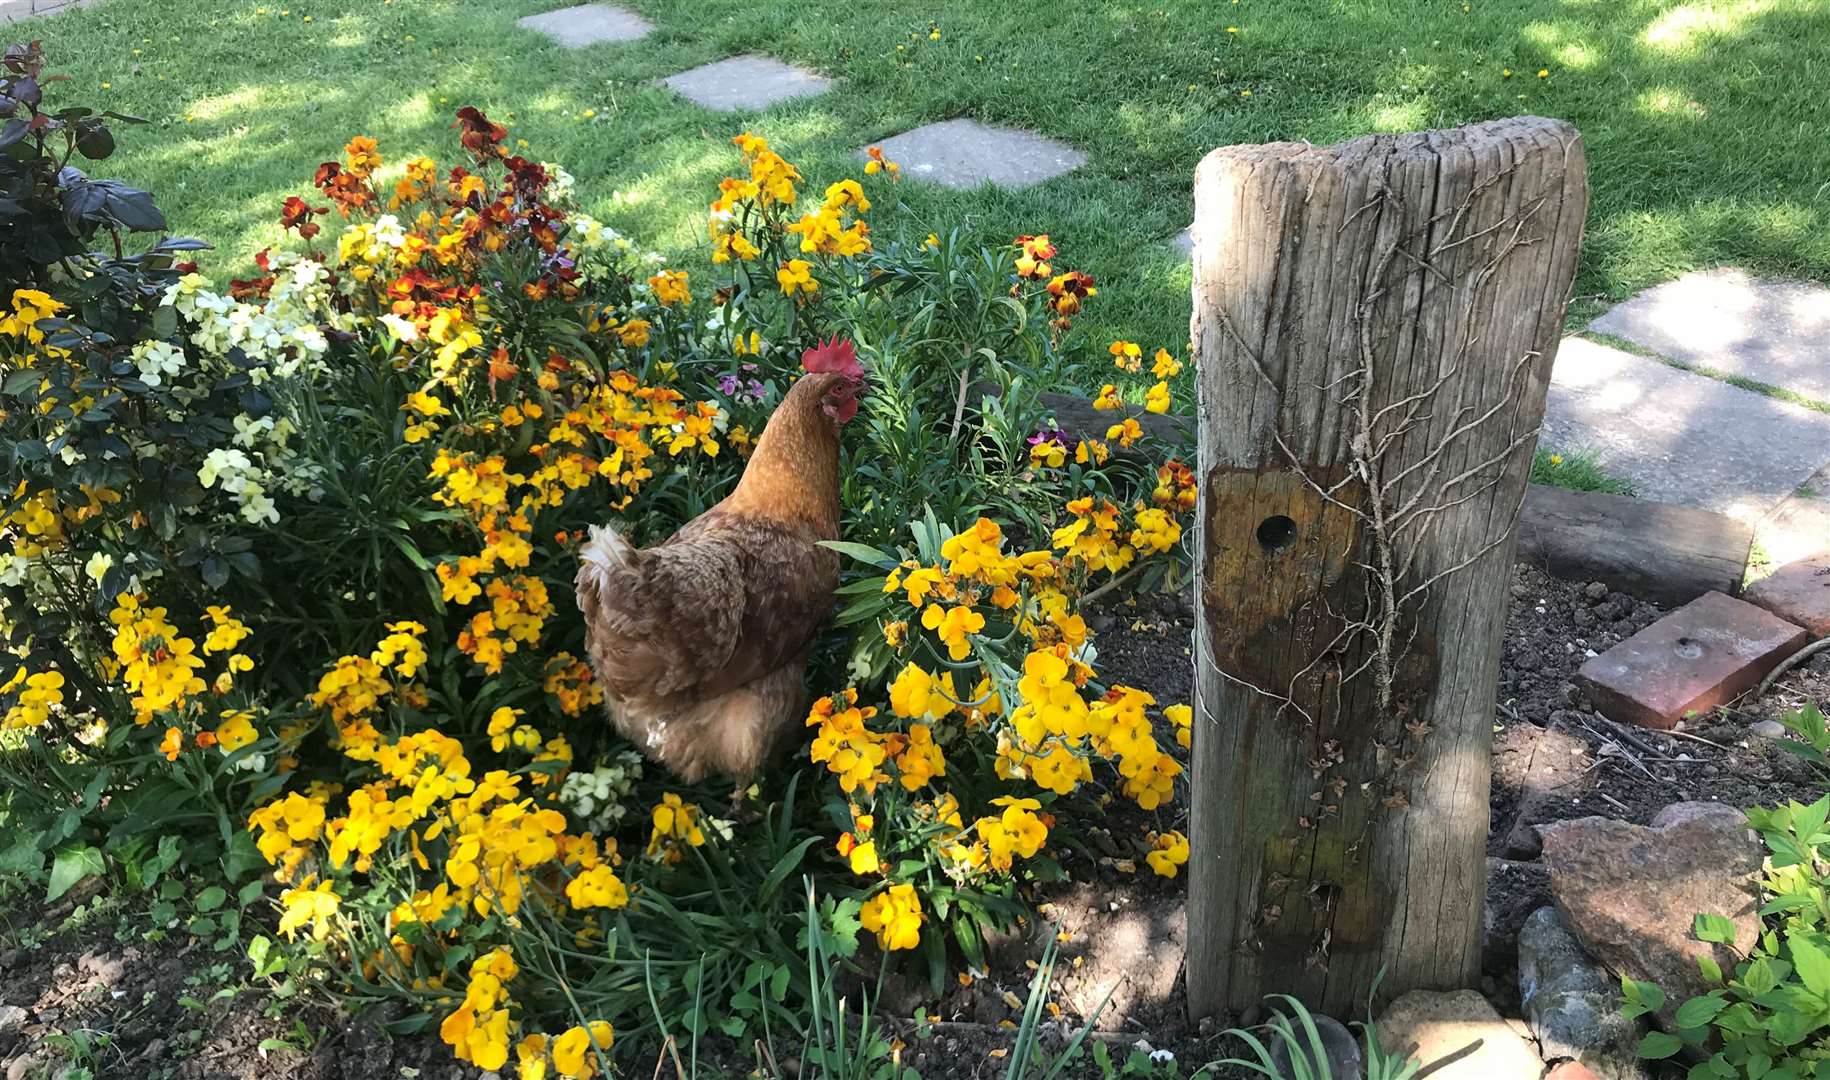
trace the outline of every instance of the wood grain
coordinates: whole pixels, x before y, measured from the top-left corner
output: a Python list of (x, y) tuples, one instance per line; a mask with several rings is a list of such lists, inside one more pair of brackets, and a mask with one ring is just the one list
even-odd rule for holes
[(1383, 998), (1415, 988), (1470, 986), (1478, 975), (1493, 701), (1516, 525), (1587, 208), (1586, 168), (1579, 135), (1561, 121), (1521, 117), (1447, 131), (1368, 137), (1329, 147), (1290, 143), (1219, 148), (1203, 160), (1197, 174), (1192, 337), (1198, 364), (1201, 520), (1188, 981), (1194, 1015), (1251, 1005), (1267, 992), (1289, 992), (1337, 1016), (1362, 1015), (1378, 974)]

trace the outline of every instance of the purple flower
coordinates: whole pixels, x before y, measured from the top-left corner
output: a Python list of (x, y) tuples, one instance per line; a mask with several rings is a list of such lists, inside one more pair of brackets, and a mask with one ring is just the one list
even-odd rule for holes
[(1041, 428), (1026, 441), (1032, 447), (1047, 443), (1053, 443), (1065, 448), (1066, 444), (1064, 433), (1058, 429)]
[(739, 384), (739, 377), (734, 374), (726, 374), (720, 376), (717, 381), (718, 391), (726, 397), (732, 397), (736, 395)]

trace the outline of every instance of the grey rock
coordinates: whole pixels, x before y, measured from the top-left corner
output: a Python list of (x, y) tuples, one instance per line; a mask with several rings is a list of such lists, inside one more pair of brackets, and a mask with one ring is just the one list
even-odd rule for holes
[(822, 94), (832, 86), (831, 81), (807, 70), (762, 55), (739, 55), (678, 73), (662, 80), (664, 84), (694, 103), (711, 110), (728, 112), (765, 109), (781, 101)]
[(967, 189), (986, 183), (1007, 187), (1026, 187), (1069, 172), (1087, 162), (1086, 154), (1064, 144), (1029, 131), (989, 126), (965, 117), (929, 124), (875, 143), (885, 157), (900, 164), (904, 177), (927, 180), (950, 188)]
[(1300, 1040), (1299, 1047), (1294, 1049), (1282, 1039), (1273, 1039), (1271, 1048), (1276, 1074), (1280, 1076), (1295, 1076), (1295, 1054), (1300, 1053), (1309, 1076), (1319, 1075), (1348, 1080), (1362, 1076), (1362, 1045), (1348, 1028), (1337, 1020), (1322, 1014), (1310, 1013), (1320, 1043), (1323, 1061), (1317, 1062), (1314, 1047), (1308, 1040), (1306, 1031), (1296, 1017), (1287, 1017)]
[(1756, 722), (1748, 727), (1748, 733), (1760, 737), (1770, 739), (1780, 739), (1790, 737), (1787, 729), (1778, 721), (1769, 719)]
[(26, 1010), (19, 1005), (0, 1005), (0, 1036), (11, 1032), (19, 1027), (26, 1021), (28, 1014)]
[(1192, 224), (1177, 232), (1172, 238), (1170, 244), (1185, 258), (1191, 258), (1196, 243)]
[(1692, 273), (1647, 290), (1607, 311), (1590, 324), (1591, 329), (1622, 338), (1675, 360), (1749, 378), (1830, 402), (1830, 304), (1830, 288), (1814, 283), (1758, 279), (1737, 268), (1722, 268)]
[(1687, 801), (1669, 804), (1658, 812), (1652, 819), (1649, 827), (1656, 829), (1665, 829), (1695, 821), (1715, 822), (1730, 827), (1745, 826), (1747, 816), (1737, 807), (1716, 802), (1702, 801)]
[(1484, 997), (1472, 990), (1442, 992), (1420, 990), (1407, 993), (1393, 1002), (1376, 1026), (1381, 1048), (1393, 1053), (1406, 1051), (1426, 1066), (1457, 1052), (1479, 1039), (1480, 1047), (1431, 1074), (1439, 1080), (1535, 1080), (1542, 1072), (1542, 1062), (1533, 1046), (1511, 1029)]
[(543, 34), (563, 47), (577, 49), (604, 42), (625, 42), (639, 40), (651, 32), (653, 26), (633, 12), (610, 4), (589, 3), (525, 17), (517, 21), (517, 25)]
[(1830, 460), (1830, 416), (1588, 340), (1571, 337), (1561, 343), (1553, 372), (1542, 443), (1568, 451), (1592, 449), (1601, 468), (1630, 480), (1641, 498), (1713, 509), (1753, 525)]
[(1509, 972), (1517, 960), (1520, 929), (1533, 912), (1550, 902), (1549, 870), (1540, 863), (1516, 861), (1489, 857), (1486, 862), (1487, 872), (1486, 901), (1484, 912), (1482, 957), (1484, 970), (1493, 974)]
[(1520, 930), (1518, 942), (1519, 988), (1525, 1015), (1545, 1060), (1578, 1059), (1603, 1080), (1643, 1080), (1646, 1074), (1635, 1052), (1641, 1035), (1640, 1024), (1622, 1017), (1617, 982), (1586, 953), (1552, 906), (1533, 912)]

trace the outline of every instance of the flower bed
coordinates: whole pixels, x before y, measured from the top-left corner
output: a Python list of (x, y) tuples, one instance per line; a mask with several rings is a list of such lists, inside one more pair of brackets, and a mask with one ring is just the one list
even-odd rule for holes
[[(248, 906), (273, 882), (281, 944), (257, 937), (257, 967), (286, 964), (349, 1000), (407, 999), (462, 1060), (532, 1076), (606, 1073), (617, 1048), (685, 1033), (807, 1034), (807, 1002), (832, 989), (804, 960), (810, 949), (850, 966), (912, 962), (938, 987), (953, 966), (983, 966), (983, 933), (1026, 916), (1025, 884), (1062, 876), (1054, 854), (1114, 798), (1151, 811), (1172, 797), (1189, 709), (1102, 679), (1082, 606), (1094, 593), (1182, 582), (1181, 532), (1195, 501), (1192, 470), (1152, 449), (1126, 403), (1164, 413), (1181, 361), (1127, 342), (1106, 344), (1117, 373), (1096, 399), (1114, 418), (1107, 439), (1066, 444), (1033, 392), (1076, 349), (1071, 322), (1098, 288), (1042, 235), (983, 250), (956, 233), (887, 238), (870, 228), (874, 206), (894, 200), (898, 166), (878, 156), (820, 192), (760, 137), (741, 134), (708, 215), (709, 283), (573, 209), (565, 171), (523, 156), (505, 128), (470, 107), (456, 113), (458, 162), (390, 161), (374, 140), (358, 136), (282, 209), (274, 245), (222, 293), (185, 260), (201, 244), (168, 240), (127, 255), (125, 234), (165, 228), (149, 195), (60, 169), (60, 156), (107, 157), (109, 116), (42, 108), (36, 50), (11, 50), (0, 86), (31, 120), (1, 176), (15, 200), (0, 325), (9, 497), (0, 578), (10, 650), (3, 677), (13, 865), (47, 868), (52, 888), (109, 861), (148, 883), (169, 869), (218, 880)], [(793, 762), (726, 811), (719, 788), (681, 786), (607, 730), (571, 583), (590, 527), (612, 521), (638, 545), (659, 542), (728, 493), (810, 348), (836, 335), (856, 347), (870, 385), (843, 445), (840, 609), (810, 665), (816, 693)], [(1149, 868), (1171, 877), (1188, 858), (1186, 839), (1167, 829), (1134, 839)]]

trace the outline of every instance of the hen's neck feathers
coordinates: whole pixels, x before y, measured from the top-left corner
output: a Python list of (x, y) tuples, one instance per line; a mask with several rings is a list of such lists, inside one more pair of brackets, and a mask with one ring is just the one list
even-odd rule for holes
[(820, 410), (827, 379), (806, 376), (794, 386), (768, 422), (736, 488), (723, 504), (722, 509), (743, 515), (791, 523), (806, 523), (824, 536), (837, 536), (840, 507), (838, 495), (838, 437), (835, 424)]

